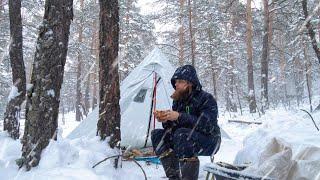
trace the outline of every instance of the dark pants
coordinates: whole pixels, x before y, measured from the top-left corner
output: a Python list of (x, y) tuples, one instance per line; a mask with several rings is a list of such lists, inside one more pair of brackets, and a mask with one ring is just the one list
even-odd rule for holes
[(194, 157), (200, 155), (207, 156), (211, 156), (216, 145), (217, 141), (220, 136), (215, 138), (214, 136), (207, 136), (203, 134), (196, 131), (192, 131), (192, 129), (186, 128), (178, 128), (173, 132), (169, 129), (156, 129), (151, 132), (151, 137), (152, 143), (155, 153), (159, 156), (170, 148), (174, 151), (176, 155), (179, 159), (186, 158)]

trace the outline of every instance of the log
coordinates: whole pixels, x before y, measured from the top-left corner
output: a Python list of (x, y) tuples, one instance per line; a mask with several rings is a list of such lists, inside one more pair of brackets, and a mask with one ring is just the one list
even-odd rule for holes
[(235, 120), (228, 120), (228, 122), (240, 123), (247, 124), (258, 124), (259, 125), (263, 123), (261, 122), (247, 121)]

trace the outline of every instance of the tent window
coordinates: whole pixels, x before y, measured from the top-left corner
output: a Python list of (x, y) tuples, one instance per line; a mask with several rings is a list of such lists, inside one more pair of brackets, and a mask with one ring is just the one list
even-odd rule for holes
[(143, 103), (147, 92), (147, 89), (140, 89), (140, 90), (136, 96), (135, 95), (134, 102)]

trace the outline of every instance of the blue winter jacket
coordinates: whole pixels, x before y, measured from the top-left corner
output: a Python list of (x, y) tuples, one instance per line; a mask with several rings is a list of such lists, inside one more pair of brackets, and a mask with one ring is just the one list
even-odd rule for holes
[(173, 101), (172, 110), (176, 111), (180, 113), (179, 117), (177, 121), (169, 121), (162, 124), (164, 128), (172, 127), (173, 131), (178, 128), (186, 128), (195, 129), (195, 131), (203, 134), (209, 136), (213, 137), (220, 136), (220, 129), (217, 122), (218, 109), (216, 101), (212, 95), (202, 90), (202, 87), (197, 76), (196, 71), (194, 67), (190, 65), (186, 65), (177, 69), (171, 79), (171, 84), (175, 90), (175, 81), (178, 79), (187, 80), (193, 84), (193, 89), (191, 95), (185, 100), (177, 101)]

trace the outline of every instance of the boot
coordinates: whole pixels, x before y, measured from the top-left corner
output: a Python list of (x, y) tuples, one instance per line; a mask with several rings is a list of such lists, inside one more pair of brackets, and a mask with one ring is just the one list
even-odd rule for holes
[(170, 179), (168, 180), (179, 180), (179, 159), (176, 157), (174, 152), (173, 151), (169, 151), (171, 152), (168, 152), (164, 155), (160, 156), (160, 160), (163, 167), (165, 171), (166, 176)]
[(188, 158), (180, 159), (179, 161), (181, 177), (181, 180), (198, 180), (199, 170), (199, 159), (196, 157), (191, 157), (193, 158)]

